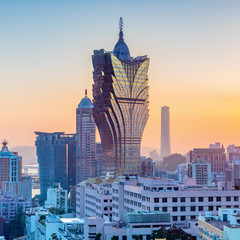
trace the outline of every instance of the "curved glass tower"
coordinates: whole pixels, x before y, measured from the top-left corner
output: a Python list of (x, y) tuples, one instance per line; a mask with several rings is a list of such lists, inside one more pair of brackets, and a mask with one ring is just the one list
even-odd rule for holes
[(93, 111), (93, 115), (100, 134), (103, 153), (103, 175), (115, 177), (119, 175), (136, 175), (140, 173), (140, 149), (142, 136), (149, 114), (148, 103), (148, 75), (149, 59), (146, 55), (134, 58), (130, 57), (130, 52), (123, 38), (123, 21), (120, 17), (120, 26), (119, 39), (112, 52), (108, 52), (104, 50), (95, 50), (92, 59), (94, 71), (93, 72), (93, 102), (94, 106)]

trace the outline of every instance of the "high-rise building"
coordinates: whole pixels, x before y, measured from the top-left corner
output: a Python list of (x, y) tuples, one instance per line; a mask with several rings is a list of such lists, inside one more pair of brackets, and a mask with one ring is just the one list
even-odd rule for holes
[(95, 138), (96, 130), (95, 123), (93, 117), (93, 105), (91, 101), (87, 96), (87, 91), (85, 91), (85, 97), (81, 101), (78, 106), (76, 110), (76, 132), (77, 148), (77, 152), (76, 179), (78, 183), (87, 179), (96, 177), (96, 147)]
[(102, 150), (102, 144), (98, 142), (96, 144), (96, 177), (101, 177), (102, 175), (102, 161), (103, 157)]
[(217, 173), (224, 173), (225, 171), (226, 155), (225, 150), (222, 146), (221, 148), (195, 148), (187, 154), (187, 163), (190, 163), (194, 161), (198, 158), (200, 158), (207, 162), (211, 164), (211, 171)]
[(64, 134), (64, 132), (56, 132), (52, 133), (40, 132), (35, 132), (37, 138), (35, 144), (37, 148), (37, 154), (39, 166), (40, 191), (42, 199), (46, 201), (48, 187), (52, 186), (54, 182), (60, 182), (62, 187), (66, 190), (69, 190), (70, 185), (76, 185), (76, 140), (75, 134)]
[(211, 164), (207, 162), (200, 158), (195, 159), (195, 160), (188, 164), (188, 177), (196, 179), (196, 184), (199, 185), (206, 185), (210, 186), (211, 184)]
[(168, 156), (171, 155), (171, 151), (170, 136), (170, 120), (169, 111), (169, 107), (165, 106), (161, 108), (161, 157), (163, 158)]
[(19, 188), (19, 184), (22, 178), (22, 158), (16, 153), (9, 151), (7, 145), (7, 141), (4, 140), (2, 144), (3, 144), (2, 150), (0, 152), (0, 166), (1, 164), (0, 173), (0, 188), (3, 193), (5, 193), (10, 192), (15, 194), (19, 194), (18, 190)]
[(94, 118), (100, 134), (103, 152), (103, 160), (102, 171), (106, 176), (129, 175), (135, 175), (140, 174), (140, 148), (143, 131), (147, 122), (149, 109), (148, 92), (149, 88), (148, 83), (148, 75), (149, 59), (146, 55), (134, 58), (130, 56), (129, 50), (123, 38), (123, 21), (120, 17), (120, 26), (119, 39), (112, 52), (108, 52), (104, 50), (95, 50), (92, 59), (94, 71), (93, 72), (93, 81), (94, 79), (93, 90)]

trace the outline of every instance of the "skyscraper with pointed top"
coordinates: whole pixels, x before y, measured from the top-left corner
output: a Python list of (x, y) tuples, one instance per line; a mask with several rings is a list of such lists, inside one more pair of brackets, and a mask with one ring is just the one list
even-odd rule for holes
[(77, 158), (76, 159), (76, 182), (78, 183), (87, 179), (96, 177), (96, 155), (95, 134), (96, 130), (95, 123), (93, 117), (93, 105), (91, 100), (87, 96), (87, 90), (85, 90), (85, 97), (81, 101), (78, 106), (76, 110), (76, 151)]
[(104, 176), (133, 175), (138, 175), (140, 172), (140, 151), (142, 135), (149, 115), (148, 103), (148, 76), (149, 58), (146, 56), (140, 56), (135, 58), (131, 57), (130, 52), (123, 38), (123, 21), (120, 17), (119, 25), (120, 29), (119, 34), (119, 39), (112, 52), (108, 52), (104, 50), (95, 50), (92, 59), (94, 71), (93, 72), (93, 105), (94, 103), (93, 115), (100, 134), (103, 153), (103, 163), (102, 168)]

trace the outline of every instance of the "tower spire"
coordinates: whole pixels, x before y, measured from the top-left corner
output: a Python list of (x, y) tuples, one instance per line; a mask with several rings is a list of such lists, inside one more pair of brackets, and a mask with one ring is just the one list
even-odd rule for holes
[(122, 17), (120, 17), (119, 22), (119, 41), (124, 41), (123, 36), (123, 21)]
[(85, 89), (85, 96), (87, 96), (87, 89)]

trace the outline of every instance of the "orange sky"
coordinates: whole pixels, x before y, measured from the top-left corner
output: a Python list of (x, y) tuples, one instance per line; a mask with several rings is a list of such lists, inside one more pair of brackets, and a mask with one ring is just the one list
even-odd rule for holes
[[(150, 90), (150, 116), (144, 134), (142, 144), (143, 146), (160, 148), (160, 119), (161, 107), (165, 105), (170, 106), (172, 152), (185, 153), (194, 147), (206, 147), (210, 143), (218, 141), (225, 145), (232, 144), (240, 145), (240, 72), (239, 68), (240, 56), (240, 18), (239, 14), (240, 4), (236, 1), (225, 2), (220, 1), (180, 1), (183, 4), (155, 1), (150, 4), (144, 3), (132, 12), (135, 3), (129, 3), (129, 9), (121, 8), (116, 16), (114, 3), (93, 8), (94, 3), (80, 3), (76, 1), (68, 5), (63, 1), (59, 1), (57, 6), (53, 3), (47, 6), (45, 1), (30, 4), (26, 7), (22, 3), (15, 6), (1, 3), (0, 21), (5, 23), (1, 30), (3, 36), (0, 40), (0, 81), (1, 85), (0, 102), (0, 139), (7, 138), (11, 147), (19, 145), (34, 145), (35, 136), (33, 131), (64, 131), (68, 133), (75, 132), (75, 109), (83, 96), (85, 87), (91, 94), (92, 74), (91, 54), (93, 50), (103, 48), (111, 51), (118, 38), (118, 19), (121, 14), (124, 20), (124, 36), (132, 56), (149, 54), (150, 60), (149, 78)], [(108, 18), (101, 14), (102, 10), (109, 12)], [(147, 16), (139, 22), (135, 20), (140, 16)]]

